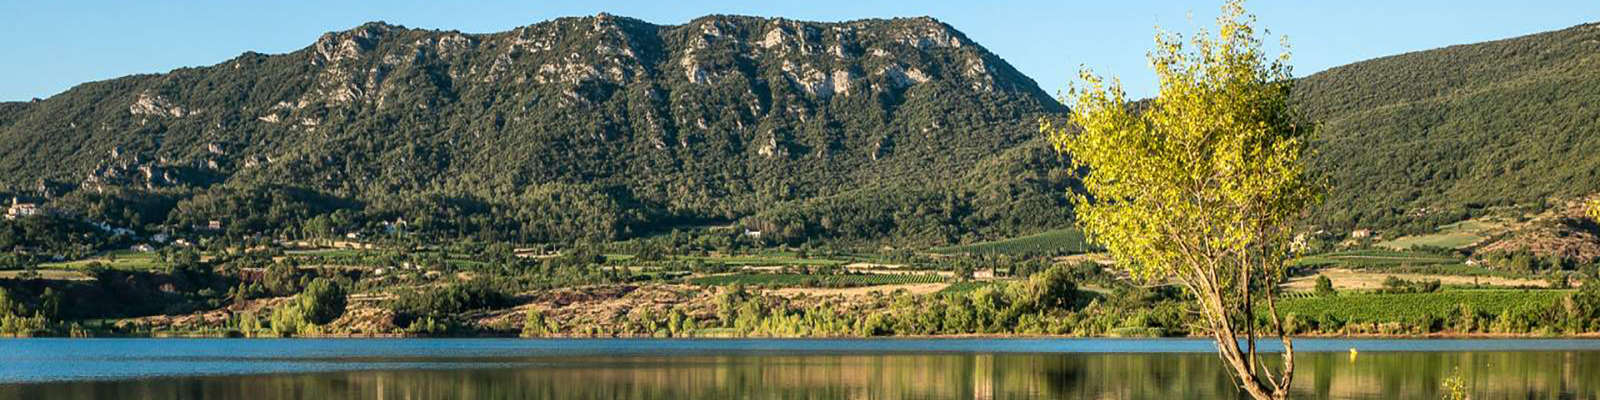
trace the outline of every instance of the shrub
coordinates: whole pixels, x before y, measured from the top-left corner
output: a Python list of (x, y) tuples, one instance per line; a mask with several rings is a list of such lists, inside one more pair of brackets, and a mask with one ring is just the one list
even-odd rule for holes
[(299, 305), (292, 302), (281, 307), (274, 309), (269, 319), (272, 331), (279, 336), (286, 337), (301, 333), (304, 328), (309, 325), (305, 320), (304, 313), (300, 310)]
[(1323, 275), (1318, 275), (1315, 284), (1315, 293), (1320, 296), (1327, 296), (1334, 295), (1337, 293), (1332, 284), (1331, 279), (1330, 279)]
[(304, 316), (304, 320), (312, 324), (321, 325), (329, 323), (341, 316), (346, 308), (346, 293), (342, 286), (331, 280), (323, 278), (316, 278), (309, 284), (303, 292), (296, 296), (295, 302)]
[(547, 318), (541, 310), (531, 309), (527, 311), (521, 333), (521, 337), (539, 337), (555, 332), (555, 321)]
[(436, 325), (447, 325), (448, 319), (456, 315), (472, 310), (500, 307), (508, 304), (511, 299), (498, 289), (481, 280), (455, 283), (430, 289), (401, 292), (389, 306), (395, 311), (395, 324), (399, 326), (409, 326), (419, 318), (426, 316)]

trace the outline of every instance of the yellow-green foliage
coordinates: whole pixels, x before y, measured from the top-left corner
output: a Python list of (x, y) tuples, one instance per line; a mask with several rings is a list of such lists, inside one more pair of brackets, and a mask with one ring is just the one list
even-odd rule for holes
[(1447, 377), (1441, 382), (1441, 386), (1444, 392), (1441, 397), (1447, 400), (1465, 400), (1470, 398), (1468, 388), (1468, 384), (1459, 367), (1452, 371), (1451, 375)]
[(293, 297), (292, 300), (274, 309), (269, 318), (272, 331), (279, 336), (289, 336), (299, 334), (313, 334), (323, 332), (322, 325), (329, 323), (343, 314), (346, 306), (346, 292), (335, 282), (322, 278), (317, 278), (301, 293)]
[(535, 309), (531, 309), (526, 312), (521, 334), (522, 337), (538, 337), (560, 332), (560, 326), (557, 320), (546, 317), (542, 310)]
[(38, 331), (45, 331), (49, 326), (49, 322), (44, 316), (36, 311), (29, 317), (24, 304), (12, 300), (10, 294), (0, 287), (0, 334), (23, 335), (31, 334)]
[(294, 335), (301, 332), (310, 325), (305, 319), (304, 314), (300, 309), (298, 304), (291, 302), (273, 310), (269, 318), (272, 331), (275, 335), (285, 337)]
[[(1159, 33), (1150, 60), (1159, 80), (1159, 95), (1141, 110), (1132, 109), (1119, 82), (1106, 80), (1086, 70), (1080, 74), (1087, 87), (1075, 87), (1069, 100), (1073, 103), (1070, 126), (1058, 126), (1042, 119), (1041, 129), (1078, 167), (1090, 170), (1083, 182), (1088, 195), (1074, 195), (1078, 221), (1090, 240), (1105, 247), (1134, 277), (1149, 281), (1175, 279), (1196, 295), (1208, 329), (1218, 342), (1220, 353), (1239, 375), (1241, 386), (1255, 398), (1280, 398), (1287, 390), (1287, 377), (1269, 387), (1259, 378), (1254, 358), (1254, 336), (1247, 337), (1252, 354), (1245, 355), (1234, 335), (1238, 330), (1233, 321), (1252, 312), (1252, 288), (1274, 287), (1281, 279), (1285, 259), (1290, 253), (1291, 223), (1320, 196), (1324, 185), (1310, 177), (1304, 162), (1311, 127), (1298, 124), (1289, 100), (1293, 78), (1286, 54), (1269, 60), (1240, 0), (1225, 3), (1215, 37), (1204, 31), (1187, 40), (1173, 33)], [(1288, 367), (1281, 375), (1293, 375)]]
[(1217, 294), (1243, 287), (1234, 277), (1253, 271), (1250, 275), (1275, 276), (1282, 267), (1290, 237), (1289, 224), (1320, 196), (1323, 185), (1309, 176), (1302, 159), (1307, 150), (1309, 126), (1297, 124), (1289, 104), (1292, 77), (1286, 54), (1269, 61), (1240, 3), (1226, 4), (1217, 36), (1196, 35), (1187, 49), (1181, 35), (1161, 33), (1150, 57), (1160, 82), (1160, 94), (1142, 111), (1131, 109), (1119, 82), (1105, 80), (1085, 70), (1081, 75), (1087, 86), (1073, 89), (1072, 126), (1058, 126), (1044, 120), (1041, 129), (1079, 166), (1091, 169), (1083, 183), (1089, 195), (1075, 198), (1080, 225), (1092, 241), (1102, 245), (1136, 277), (1150, 280), (1175, 278), (1199, 290)]
[(1146, 111), (1131, 110), (1119, 82), (1109, 83), (1087, 71), (1081, 75), (1090, 87), (1074, 90), (1073, 124), (1083, 127), (1081, 133), (1044, 121), (1042, 129), (1080, 166), (1092, 168), (1083, 184), (1094, 198), (1076, 197), (1080, 220), (1091, 239), (1105, 246), (1138, 277), (1160, 278), (1204, 264), (1200, 258), (1229, 259), (1233, 265), (1281, 264), (1288, 235), (1287, 223), (1316, 198), (1321, 186), (1309, 179), (1302, 161), (1309, 129), (1295, 124), (1287, 101), (1292, 77), (1283, 57), (1268, 63), (1251, 28), (1238, 12), (1223, 17), (1219, 38), (1196, 37), (1193, 52), (1186, 52), (1179, 35), (1162, 34), (1151, 60), (1160, 81), (1160, 94)]
[(1587, 204), (1587, 213), (1592, 220), (1600, 221), (1600, 198), (1596, 198), (1590, 200)]

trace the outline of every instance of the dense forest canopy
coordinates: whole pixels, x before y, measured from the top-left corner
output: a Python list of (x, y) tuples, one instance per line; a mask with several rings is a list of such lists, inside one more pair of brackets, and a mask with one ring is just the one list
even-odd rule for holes
[(1333, 178), (1335, 186), (1314, 219), (1347, 229), (1359, 227), (1429, 230), (1495, 206), (1536, 203), (1551, 197), (1570, 198), (1600, 190), (1600, 74), (1594, 73), (1600, 54), (1600, 24), (1589, 24), (1551, 32), (1489, 42), (1455, 46), (1376, 59), (1335, 68), (1303, 78), (1296, 87), (1298, 101), (1309, 120), (1318, 122), (1321, 139), (1312, 166)]

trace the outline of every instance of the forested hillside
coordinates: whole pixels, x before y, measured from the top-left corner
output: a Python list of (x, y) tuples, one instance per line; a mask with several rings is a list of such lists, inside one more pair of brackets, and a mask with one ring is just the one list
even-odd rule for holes
[[(1063, 116), (1064, 108), (1011, 66), (949, 26), (927, 18), (822, 23), (735, 16), (710, 16), (669, 27), (605, 15), (553, 20), (498, 33), (468, 34), (371, 23), (326, 35), (304, 49), (280, 55), (249, 53), (213, 66), (86, 83), (48, 99), (0, 105), (0, 194), (41, 202), (74, 218), (1, 232), (0, 245), (58, 243), (25, 232), (80, 231), (82, 221), (129, 228), (140, 234), (181, 231), (218, 221), (224, 234), (327, 238), (392, 230), (394, 222), (425, 235), (526, 243), (606, 242), (683, 228), (733, 225), (765, 244), (844, 243), (925, 246), (975, 242), (1043, 231), (1071, 223), (1065, 196), (1076, 185), (1066, 161), (1037, 137), (1036, 120)], [(1368, 228), (1422, 231), (1497, 207), (1600, 191), (1600, 24), (1553, 32), (1392, 56), (1330, 69), (1299, 81), (1295, 92), (1307, 120), (1321, 124), (1313, 164), (1336, 184), (1310, 222), (1337, 230)]]
[[(710, 16), (667, 27), (603, 14), (595, 17), (563, 18), (489, 35), (425, 30), (375, 23), (325, 35), (307, 48), (281, 55), (249, 53), (213, 66), (87, 83), (45, 100), (0, 105), (0, 180), (14, 193), (80, 206), (72, 211), (147, 233), (221, 220), (227, 232), (336, 236), (404, 218), (415, 230), (520, 242), (618, 239), (685, 225), (728, 222), (789, 209), (816, 210), (817, 204), (898, 215), (893, 219), (841, 216), (828, 225), (869, 221), (843, 235), (776, 227), (773, 217), (751, 222), (798, 234), (777, 236), (794, 243), (820, 238), (857, 239), (924, 228), (900, 225), (960, 221), (952, 232), (918, 235), (917, 240), (933, 244), (1025, 232), (1066, 223), (1060, 200), (1066, 180), (1038, 181), (1065, 162), (1044, 149), (1035, 138), (1035, 120), (1065, 111), (1028, 78), (948, 25), (926, 18), (821, 23), (734, 16)], [(1053, 209), (1027, 221), (998, 213), (1019, 208)], [(973, 170), (979, 166), (1043, 172), (990, 176)], [(924, 208), (928, 198), (947, 199), (948, 207)], [(103, 211), (128, 209), (132, 203), (138, 216)]]
[(1405, 54), (1351, 64), (1308, 76), (1297, 85), (1298, 97), (1309, 119), (1321, 124), (1315, 167), (1333, 178), (1335, 185), (1315, 218), (1341, 228), (1406, 226), (1413, 230), (1426, 230), (1492, 206), (1539, 202), (1550, 196), (1570, 197), (1600, 190), (1600, 56), (1600, 23), (1509, 39)]

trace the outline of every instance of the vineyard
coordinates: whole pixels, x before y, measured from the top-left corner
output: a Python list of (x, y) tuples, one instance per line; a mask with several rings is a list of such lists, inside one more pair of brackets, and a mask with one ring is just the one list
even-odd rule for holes
[(689, 283), (705, 286), (719, 286), (740, 285), (762, 287), (828, 287), (832, 288), (944, 282), (945, 278), (935, 274), (771, 274), (740, 273), (708, 276), (690, 279)]
[(1368, 249), (1344, 251), (1302, 257), (1294, 261), (1294, 265), (1309, 267), (1339, 267), (1362, 268), (1454, 264), (1458, 264), (1465, 261), (1457, 257), (1436, 255), (1422, 252)]
[(1562, 290), (1447, 290), (1432, 293), (1380, 294), (1369, 293), (1345, 294), (1330, 296), (1300, 296), (1282, 299), (1279, 305), (1282, 312), (1306, 316), (1334, 315), (1353, 322), (1404, 322), (1426, 317), (1444, 317), (1454, 314), (1464, 304), (1478, 311), (1498, 314), (1504, 310), (1528, 307), (1548, 308), (1571, 292)]
[(1075, 229), (1068, 228), (1048, 231), (1032, 235), (994, 241), (982, 242), (964, 245), (940, 247), (932, 249), (933, 253), (946, 254), (1005, 255), (1017, 256), (1038, 255), (1058, 255), (1083, 253), (1092, 250), (1081, 232)]
[(673, 259), (689, 261), (698, 261), (710, 265), (743, 266), (832, 266), (845, 265), (848, 261), (823, 258), (805, 258), (783, 254), (760, 254), (756, 255), (693, 256), (678, 256)]

